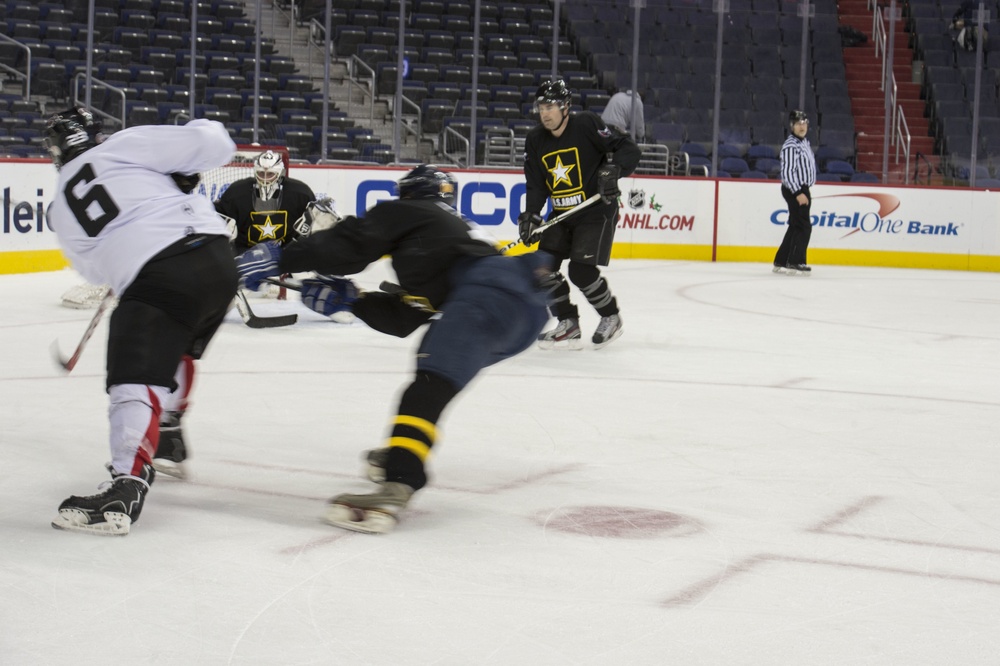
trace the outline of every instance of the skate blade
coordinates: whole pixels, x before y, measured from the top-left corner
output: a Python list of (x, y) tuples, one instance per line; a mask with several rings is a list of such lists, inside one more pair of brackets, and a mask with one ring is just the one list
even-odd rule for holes
[(180, 480), (187, 480), (188, 476), (184, 463), (180, 463), (165, 459), (161, 459), (153, 458), (152, 465), (156, 473)]
[(398, 522), (395, 516), (387, 512), (374, 509), (364, 509), (339, 503), (330, 503), (323, 518), (324, 522), (334, 526), (353, 531), (370, 534), (385, 534), (391, 532)]
[(545, 350), (568, 351), (578, 351), (583, 349), (582, 338), (578, 337), (560, 341), (546, 340), (539, 340), (537, 344), (539, 348)]
[(117, 512), (104, 512), (105, 522), (91, 524), (86, 513), (77, 509), (61, 509), (56, 519), (51, 522), (52, 527), (59, 530), (81, 532), (101, 536), (123, 536), (128, 535), (130, 531), (131, 519), (125, 514)]
[(601, 343), (594, 343), (594, 349), (598, 350), (603, 348), (610, 344), (621, 336), (623, 332), (623, 328), (619, 328), (610, 338), (605, 341)]

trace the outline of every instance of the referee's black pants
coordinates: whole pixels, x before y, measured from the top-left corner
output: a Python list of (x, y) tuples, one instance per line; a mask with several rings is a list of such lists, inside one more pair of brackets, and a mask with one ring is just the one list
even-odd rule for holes
[(810, 213), (812, 198), (808, 186), (802, 189), (809, 202), (804, 205), (799, 204), (794, 193), (782, 184), (781, 191), (782, 195), (788, 207), (789, 213), (785, 235), (775, 255), (774, 265), (783, 267), (789, 265), (807, 264), (807, 251), (812, 229)]

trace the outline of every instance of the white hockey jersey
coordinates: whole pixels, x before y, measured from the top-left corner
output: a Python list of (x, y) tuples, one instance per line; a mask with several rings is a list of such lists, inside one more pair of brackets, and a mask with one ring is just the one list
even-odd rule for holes
[(64, 165), (60, 171), (54, 199), (48, 211), (49, 226), (56, 232), (62, 249), (76, 270), (92, 284), (110, 284), (115, 293), (121, 294), (135, 278), (144, 264), (163, 249), (189, 235), (197, 233), (227, 235), (226, 227), (207, 198), (196, 193), (183, 194), (169, 174), (174, 173), (194, 174), (229, 163), (236, 148), (224, 126), (216, 121), (198, 119), (181, 126), (141, 126), (122, 130)]

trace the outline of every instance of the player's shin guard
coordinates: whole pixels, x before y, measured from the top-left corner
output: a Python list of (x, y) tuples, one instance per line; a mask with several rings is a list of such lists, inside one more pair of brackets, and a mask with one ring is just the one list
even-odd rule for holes
[(387, 447), (369, 452), (366, 457), (369, 478), (378, 482), (399, 482), (418, 490), (426, 485), (427, 479), (424, 464), (435, 442), (437, 434), (436, 424), (442, 412), (458, 392), (449, 381), (438, 375), (423, 371), (418, 371), (414, 380), (402, 395), (397, 415), (394, 419)]

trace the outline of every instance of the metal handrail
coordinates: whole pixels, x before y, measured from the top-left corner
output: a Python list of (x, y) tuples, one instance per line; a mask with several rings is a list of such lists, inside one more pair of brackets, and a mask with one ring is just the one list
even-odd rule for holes
[[(119, 122), (123, 130), (126, 126), (126, 108), (127, 96), (125, 90), (109, 84), (99, 79), (91, 77), (91, 83), (114, 93), (121, 99), (121, 117), (119, 118), (100, 110), (96, 109), (91, 104), (91, 109), (92, 113), (112, 121)], [(87, 78), (86, 72), (77, 72), (73, 78), (73, 97), (74, 105), (84, 105), (84, 101), (79, 98), (79, 82)]]
[(32, 55), (29, 47), (23, 43), (16, 40), (4, 34), (0, 33), (0, 40), (13, 44), (17, 47), (23, 49), (26, 53), (26, 69), (24, 74), (18, 70), (7, 65), (0, 63), (0, 70), (11, 73), (16, 78), (24, 78), (24, 100), (29, 102), (31, 93), (31, 59)]
[[(439, 147), (440, 153), (449, 159), (456, 166), (463, 167), (468, 157), (470, 143), (468, 137), (456, 131), (450, 127), (444, 127), (440, 133), (439, 142)], [(462, 149), (454, 152), (448, 151), (448, 141), (455, 140)]]
[(905, 166), (904, 177), (904, 184), (909, 184), (910, 180), (909, 171), (909, 165), (911, 153), (911, 145), (912, 139), (904, 113), (901, 105), (897, 107), (898, 122), (897, 125), (897, 132), (894, 136), (896, 147), (895, 162), (899, 164), (900, 145), (902, 145)]

